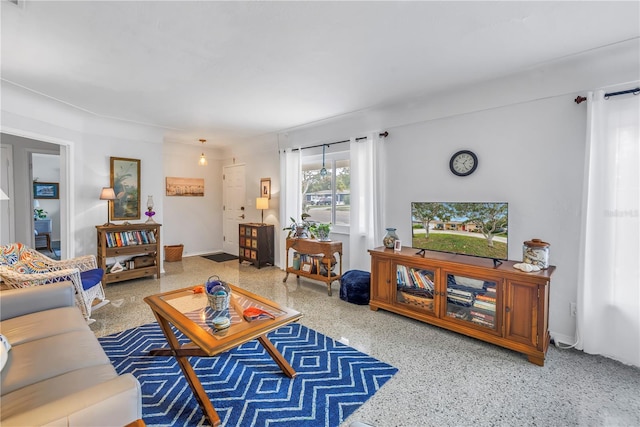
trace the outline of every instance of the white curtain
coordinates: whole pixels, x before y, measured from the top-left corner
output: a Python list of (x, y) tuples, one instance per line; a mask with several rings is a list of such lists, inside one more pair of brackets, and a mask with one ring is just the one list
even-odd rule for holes
[(624, 95), (604, 99), (604, 92), (600, 91), (588, 95), (588, 113), (587, 146), (583, 202), (580, 269), (578, 288), (577, 347), (588, 353), (604, 355), (628, 364), (640, 366), (640, 242), (639, 213), (640, 185), (640, 96)]
[[(293, 150), (289, 148), (280, 153), (280, 159), (281, 171), (280, 176), (281, 189), (280, 212), (280, 220), (283, 228), (291, 224), (290, 218), (294, 218), (296, 221), (300, 221), (301, 211), (301, 175), (301, 149)], [(280, 241), (280, 253), (285, 253), (286, 242), (283, 237)], [(282, 260), (283, 266), (285, 261)]]
[(367, 250), (382, 245), (384, 217), (385, 196), (383, 190), (384, 176), (384, 168), (382, 162), (382, 141), (372, 135), (363, 140), (356, 141), (353, 137), (350, 142), (350, 195), (351, 206), (350, 211), (350, 269), (356, 269), (370, 271), (370, 257)]

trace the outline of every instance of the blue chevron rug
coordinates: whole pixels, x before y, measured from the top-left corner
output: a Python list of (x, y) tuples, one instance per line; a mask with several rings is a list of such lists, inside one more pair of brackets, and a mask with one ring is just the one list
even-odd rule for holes
[[(285, 427), (336, 427), (368, 399), (397, 372), (396, 368), (299, 324), (291, 324), (270, 333), (268, 337), (297, 372), (297, 378), (291, 379), (286, 377), (256, 339), (217, 357), (206, 358), (192, 357), (190, 361), (221, 419), (222, 425), (226, 427), (274, 426)], [(118, 373), (131, 373), (142, 383), (143, 419), (148, 426), (194, 426), (207, 425), (199, 406), (174, 359), (170, 357), (147, 357), (149, 349), (168, 346), (157, 322), (101, 338), (100, 342)]]

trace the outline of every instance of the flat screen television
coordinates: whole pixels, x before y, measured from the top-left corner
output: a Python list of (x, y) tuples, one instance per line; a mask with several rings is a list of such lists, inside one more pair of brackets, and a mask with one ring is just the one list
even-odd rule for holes
[(411, 202), (412, 237), (412, 247), (420, 249), (467, 255), (492, 259), (495, 261), (508, 259), (508, 202)]

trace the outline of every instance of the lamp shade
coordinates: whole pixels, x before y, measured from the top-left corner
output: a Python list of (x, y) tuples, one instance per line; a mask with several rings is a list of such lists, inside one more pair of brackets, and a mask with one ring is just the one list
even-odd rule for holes
[(269, 199), (267, 198), (260, 197), (256, 198), (256, 209), (264, 210), (265, 209), (269, 209)]
[(113, 188), (107, 187), (103, 187), (100, 194), (100, 200), (115, 200), (116, 196)]
[(36, 199), (33, 200), (33, 205), (34, 209), (40, 208), (40, 204), (38, 200)]

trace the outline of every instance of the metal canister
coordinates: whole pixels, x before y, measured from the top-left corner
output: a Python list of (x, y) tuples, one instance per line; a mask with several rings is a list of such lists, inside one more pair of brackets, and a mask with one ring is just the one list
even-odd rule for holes
[(538, 266), (542, 269), (545, 269), (549, 267), (549, 248), (550, 244), (539, 239), (531, 239), (533, 240), (523, 242), (523, 262)]

